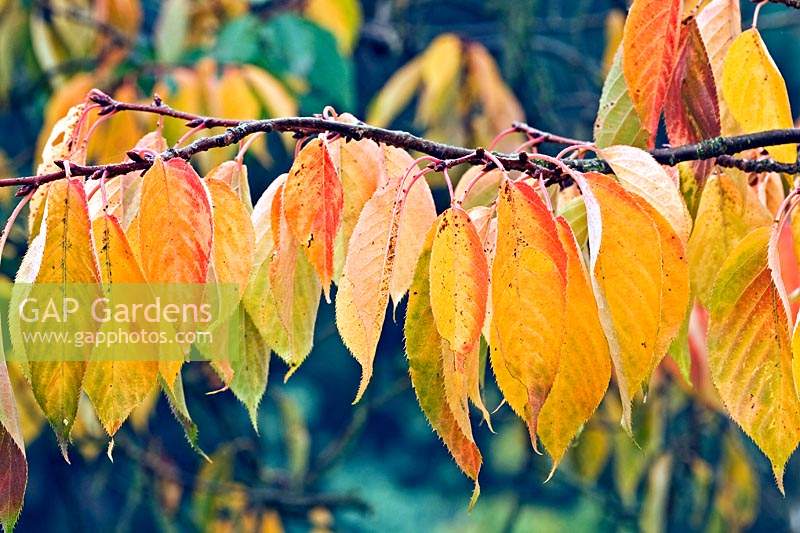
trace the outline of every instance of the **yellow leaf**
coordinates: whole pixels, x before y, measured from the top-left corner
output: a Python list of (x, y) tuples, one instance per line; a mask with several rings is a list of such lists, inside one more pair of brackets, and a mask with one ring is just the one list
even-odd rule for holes
[[(91, 237), (91, 230), (83, 184), (77, 180), (61, 180), (52, 183), (48, 191), (46, 214), (44, 223), (42, 259), (35, 278), (35, 283), (97, 283), (99, 279)], [(86, 361), (56, 361), (29, 362), (29, 377), (35, 397), (55, 432), (64, 453), (76, 415), (82, 382), (86, 366)]]
[(625, 19), (625, 15), (620, 9), (611, 9), (605, 19), (605, 37), (606, 41), (602, 64), (604, 74), (608, 74), (614, 62), (617, 51), (622, 43), (623, 34)]
[[(757, 29), (750, 29), (739, 35), (731, 45), (725, 58), (721, 84), (723, 97), (733, 117), (743, 129), (743, 133), (751, 133), (764, 130), (792, 128), (793, 123), (789, 100), (785, 82), (767, 49)], [(770, 155), (779, 162), (794, 163), (797, 159), (797, 144), (789, 144), (766, 148)]]
[(625, 189), (643, 198), (659, 211), (670, 223), (683, 242), (687, 242), (690, 234), (692, 221), (678, 186), (659, 163), (648, 153), (643, 150), (630, 146), (618, 145), (603, 149), (597, 153), (606, 160)]
[(303, 246), (306, 255), (319, 276), (326, 299), (330, 302), (329, 289), (333, 274), (333, 255), (334, 241), (341, 222), (343, 203), (343, 195), (342, 184), (337, 174), (327, 146), (323, 140), (315, 139), (302, 149), (295, 160), (289, 173), (283, 193), (283, 207), (288, 225), (295, 240)]
[[(93, 142), (89, 143), (88, 157), (101, 164), (117, 163), (125, 159), (127, 151), (133, 147), (144, 134), (136, 113), (123, 112), (115, 114), (97, 126), (92, 136)], [(114, 98), (123, 102), (135, 102), (138, 97), (138, 91), (133, 83), (124, 83), (113, 94)]]
[(305, 16), (333, 33), (336, 38), (340, 51), (346, 55), (350, 55), (357, 41), (358, 35), (362, 21), (361, 5), (359, 0), (310, 0), (305, 7)]
[[(156, 385), (158, 373), (158, 361), (117, 361), (104, 359), (88, 362), (83, 387), (94, 407), (100, 421), (107, 433), (113, 436), (134, 408), (141, 404)], [(117, 219), (110, 215), (104, 215), (92, 222), (92, 234), (97, 247), (97, 257), (100, 268), (101, 279), (104, 284), (122, 283), (123, 284), (144, 283), (145, 279)]]
[(260, 99), (261, 103), (266, 109), (268, 117), (286, 117), (297, 116), (298, 112), (298, 105), (296, 100), (280, 81), (264, 70), (258, 67), (251, 65), (242, 65), (241, 72), (244, 78), (249, 84), (256, 96)]
[(491, 278), (492, 308), (491, 339), (491, 363), (500, 389), (509, 405), (527, 424), (532, 444), (537, 449), (536, 435), (539, 413), (552, 386), (558, 370), (564, 327), (567, 258), (558, 236), (554, 219), (534, 190), (523, 183), (513, 184), (507, 179), (501, 186), (498, 208), (498, 236)]
[(422, 55), (421, 74), (423, 87), (417, 111), (417, 121), (424, 127), (435, 125), (448, 114), (452, 113), (459, 87), (463, 60), (462, 55), (462, 42), (458, 36), (449, 33), (441, 35), (434, 39)]
[(652, 371), (664, 355), (680, 327), (689, 302), (688, 269), (681, 240), (667, 222), (647, 202), (623, 189), (614, 179), (598, 174), (575, 177), (585, 200), (589, 231), (590, 273), (603, 327), (607, 337), (622, 401), (623, 425), (630, 434), (631, 428), (631, 402), (636, 393), (648, 384)]
[(442, 338), (446, 340), (454, 351), (462, 354), (471, 353), (479, 339), (485, 315), (488, 286), (488, 267), (481, 240), (467, 213), (457, 207), (446, 210), (440, 218), (432, 247), (430, 262), (431, 306), (437, 328)]
[(567, 257), (566, 279), (565, 320), (568, 330), (564, 336), (561, 347), (561, 361), (551, 390), (541, 409), (538, 426), (538, 434), (553, 459), (552, 476), (572, 440), (598, 407), (607, 389), (611, 374), (611, 361), (607, 342), (603, 331), (588, 275), (572, 231), (565, 220), (560, 217), (556, 220), (559, 239)]
[(408, 105), (422, 80), (422, 56), (416, 58), (395, 72), (369, 104), (367, 114), (367, 122), (379, 127), (387, 127), (397, 115)]
[(231, 161), (226, 161), (214, 168), (205, 176), (206, 180), (219, 180), (225, 183), (238, 197), (247, 211), (249, 216), (253, 209), (249, 186), (247, 166), (240, 162), (235, 160)]
[[(404, 204), (400, 183), (413, 160), (406, 152), (395, 148), (383, 147), (383, 162), (386, 181), (365, 204), (351, 236), (336, 299), (336, 316), (337, 326), (344, 342), (362, 367), (362, 377), (355, 401), (360, 399), (370, 380), (375, 352), (382, 327), (390, 293), (402, 297), (410, 283), (424, 243), (424, 237), (436, 217), (430, 191), (425, 181), (420, 179), (411, 188)], [(393, 286), (403, 288), (396, 293), (392, 290)], [(402, 186), (409, 187), (408, 181)]]
[(714, 281), (721, 265), (742, 238), (755, 228), (770, 225), (772, 217), (759, 202), (755, 194), (746, 182), (747, 176), (736, 171), (728, 170), (711, 176), (703, 190), (696, 218), (696, 223), (687, 247), (692, 291), (704, 306), (708, 305)]
[(459, 412), (454, 412), (452, 403), (448, 401), (445, 393), (443, 347), (446, 348), (445, 342), (437, 332), (430, 303), (430, 282), (429, 277), (432, 245), (437, 227), (430, 229), (416, 270), (409, 297), (404, 328), (407, 353), (412, 384), (423, 412), (435, 431), (440, 435), (458, 465), (467, 476), (475, 481), (474, 501), (479, 493), (477, 480), (482, 460), (480, 452), (474, 442), (465, 403), (457, 404)]
[(729, 414), (754, 441), (770, 460), (779, 489), (783, 492), (783, 474), (785, 464), (800, 441), (800, 407), (792, 373), (792, 356), (789, 343), (788, 319), (772, 278), (767, 259), (770, 229), (763, 227), (754, 230), (741, 240), (722, 265), (709, 300), (708, 359), (712, 379)]
[(255, 246), (255, 235), (250, 217), (245, 206), (229, 186), (222, 181), (211, 178), (204, 181), (210, 195), (214, 233), (211, 257), (214, 266), (215, 282), (220, 283), (236, 283), (239, 287), (239, 296), (243, 295), (246, 286), (248, 282), (252, 265)]
[(342, 221), (334, 243), (334, 280), (338, 281), (343, 269), (349, 241), (364, 205), (374, 193), (378, 186), (384, 183), (383, 151), (380, 146), (372, 140), (348, 141), (341, 138), (330, 145), (330, 152), (342, 184), (343, 198)]

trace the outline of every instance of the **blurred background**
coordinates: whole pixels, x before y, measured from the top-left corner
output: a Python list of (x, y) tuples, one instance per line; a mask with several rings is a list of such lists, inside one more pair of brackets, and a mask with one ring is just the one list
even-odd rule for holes
[[(800, 459), (793, 457), (787, 469), (785, 498), (777, 491), (767, 460), (717, 407), (716, 399), (700, 367), (692, 388), (666, 362), (635, 414), (635, 442), (619, 430), (620, 408), (614, 389), (577, 439), (564, 464), (548, 484), (549, 458), (533, 455), (525, 428), (506, 406), (494, 413), (495, 436), (483, 424), (475, 432), (486, 462), (480, 476), (482, 495), (472, 514), (466, 511), (472, 489), (422, 415), (409, 382), (402, 338), (403, 305), (386, 323), (376, 360), (375, 376), (364, 400), (352, 407), (360, 371), (336, 333), (332, 305), (321, 303), (314, 350), (300, 370), (284, 384), (285, 365), (273, 356), (268, 389), (258, 412), (259, 434), (253, 430), (244, 407), (228, 392), (207, 396), (221, 384), (206, 364), (188, 364), (183, 373), (189, 409), (199, 428), (199, 444), (214, 460), (207, 463), (187, 443), (164, 398), (154, 394), (115, 437), (112, 463), (106, 455), (108, 442), (87, 401), (82, 406), (70, 464), (65, 463), (20, 374), (11, 368), (30, 462), (30, 481), (18, 531), (330, 531), (577, 531), (800, 530)], [(123, 100), (148, 100), (155, 91), (171, 106), (196, 113), (241, 118), (320, 113), (326, 104), (364, 119), (459, 144), (484, 145), (512, 120), (523, 119), (541, 129), (580, 139), (590, 139), (603, 79), (621, 35), (625, 0), (272, 0), (50, 0), (0, 0), (0, 176), (31, 175), (52, 124), (96, 86)], [(800, 109), (800, 11), (768, 4), (758, 24), (788, 86), (794, 109)], [(93, 161), (116, 162), (155, 124), (152, 118), (123, 113), (99, 126), (89, 153)], [(254, 199), (290, 164), (291, 141), (274, 136), (253, 146), (246, 158)], [(12, 279), (26, 246), (27, 232), (23, 216), (3, 255), (2, 274)], [(194, 161), (202, 172), (235, 155), (222, 149)], [(490, 410), (501, 402), (493, 380), (487, 375), (485, 395)], [(3, 217), (14, 207), (13, 190), (0, 190)], [(172, 143), (186, 131), (182, 124), (167, 122), (165, 131)], [(743, 23), (749, 25), (753, 4), (742, 1)], [(436, 189), (437, 203), (444, 206), (446, 191)]]

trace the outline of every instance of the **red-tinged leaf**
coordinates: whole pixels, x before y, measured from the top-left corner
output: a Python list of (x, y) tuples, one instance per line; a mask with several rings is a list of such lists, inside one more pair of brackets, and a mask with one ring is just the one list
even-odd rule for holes
[(498, 208), (498, 236), (491, 280), (492, 288), (491, 363), (500, 389), (509, 405), (527, 424), (533, 446), (537, 448), (536, 435), (539, 413), (553, 384), (558, 370), (564, 326), (567, 257), (560, 242), (553, 216), (536, 193), (524, 183), (514, 184), (507, 180), (501, 186)]
[(446, 397), (443, 347), (447, 343), (441, 337), (436, 329), (430, 303), (430, 282), (429, 278), (431, 249), (437, 227), (432, 227), (429, 233), (417, 267), (409, 297), (404, 327), (409, 368), (412, 383), (420, 405), (426, 417), (435, 431), (439, 434), (458, 465), (469, 478), (475, 480), (475, 489), (472, 500), (473, 504), (479, 493), (477, 480), (482, 460), (480, 452), (475, 444), (465, 403), (457, 404), (458, 413), (454, 412), (453, 407)]
[[(213, 230), (212, 215), (208, 197), (200, 178), (188, 163), (179, 159), (172, 159), (165, 162), (158, 159), (144, 175), (140, 208), (137, 218), (138, 223), (132, 224), (128, 234), (129, 240), (147, 281), (153, 283), (203, 284), (207, 281), (212, 246)], [(159, 367), (168, 387), (174, 382), (181, 366), (181, 361), (164, 360)], [(131, 238), (131, 231), (136, 235)]]
[(5, 359), (0, 360), (0, 524), (5, 532), (12, 532), (22, 507), (27, 483), (28, 468), (24, 445), (22, 437), (16, 405)]
[(284, 209), (289, 227), (295, 239), (305, 247), (305, 253), (319, 276), (326, 298), (329, 302), (329, 289), (333, 274), (333, 253), (335, 237), (341, 222), (343, 203), (343, 195), (342, 184), (337, 174), (327, 146), (321, 139), (314, 139), (301, 150), (293, 164), (286, 182), (284, 193)]
[(430, 272), (431, 288), (431, 306), (437, 328), (441, 336), (449, 343), (452, 350), (460, 354), (466, 354), (472, 351), (479, 340), (486, 311), (486, 303), (488, 291), (488, 266), (481, 240), (467, 213), (457, 206), (446, 210), (440, 218), (432, 247)]
[(800, 407), (793, 377), (788, 322), (788, 317), (773, 279), (768, 259), (769, 228), (757, 228), (743, 238), (722, 265), (711, 295), (709, 305), (708, 343), (709, 364), (713, 381), (727, 410), (731, 416), (754, 441), (770, 460), (779, 488), (783, 492), (783, 473), (785, 464), (800, 441)]
[[(721, 134), (718, 94), (713, 72), (697, 23), (693, 18), (683, 24), (679, 56), (665, 102), (665, 122), (670, 143), (675, 146), (695, 143), (705, 139), (717, 137)], [(714, 165), (711, 160), (694, 164), (696, 178), (703, 184)]]
[(350, 240), (336, 300), (336, 316), (337, 326), (344, 342), (362, 367), (362, 377), (355, 402), (361, 398), (371, 377), (374, 357), (392, 287), (406, 287), (396, 292), (401, 299), (411, 281), (408, 272), (413, 273), (427, 233), (436, 217), (430, 191), (426, 182), (420, 178), (411, 188), (405, 202), (400, 183), (414, 160), (405, 152), (396, 148), (384, 147), (384, 170), (387, 180), (364, 206)]
[(631, 98), (644, 126), (651, 134), (649, 145), (652, 147), (671, 76), (676, 62), (680, 30), (680, 20), (682, 0), (634, 0), (626, 21), (623, 36), (623, 71)]
[(565, 319), (568, 330), (561, 346), (561, 360), (556, 378), (540, 413), (538, 428), (539, 437), (553, 459), (552, 476), (573, 439), (597, 408), (604, 396), (611, 377), (611, 362), (608, 345), (600, 320), (588, 273), (573, 233), (565, 219), (558, 217), (557, 222), (558, 235), (567, 257), (567, 282), (565, 306)]
[(285, 197), (285, 186), (281, 184), (276, 191), (273, 200), (271, 214), (272, 234), (276, 239), (273, 253), (267, 265), (271, 296), (274, 300), (279, 326), (268, 330), (262, 333), (275, 351), (286, 361), (290, 368), (284, 379), (288, 379), (310, 353), (313, 345), (313, 334), (320, 294), (320, 285), (310, 264), (302, 252), (303, 245), (296, 241), (290, 229), (284, 205)]

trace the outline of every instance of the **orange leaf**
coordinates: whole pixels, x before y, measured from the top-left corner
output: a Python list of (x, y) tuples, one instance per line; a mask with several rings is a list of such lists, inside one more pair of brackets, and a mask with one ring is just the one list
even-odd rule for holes
[(671, 75), (676, 62), (680, 28), (679, 28), (682, 0), (634, 0), (624, 27), (623, 40), (623, 70), (631, 98), (644, 126), (651, 134), (649, 144), (652, 148)]
[(537, 449), (536, 434), (539, 413), (552, 386), (558, 370), (564, 327), (567, 258), (559, 239), (553, 217), (533, 189), (522, 183), (514, 184), (507, 180), (501, 186), (498, 208), (498, 229), (496, 250), (492, 268), (491, 287), (492, 297), (491, 362), (499, 387), (510, 406), (527, 424), (533, 446)]
[(329, 289), (333, 274), (333, 250), (335, 237), (340, 225), (343, 205), (343, 194), (341, 181), (337, 175), (326, 144), (320, 139), (314, 139), (301, 150), (293, 164), (286, 182), (284, 193), (284, 209), (289, 227), (295, 239), (305, 247), (307, 257), (319, 276), (326, 299), (330, 302)]

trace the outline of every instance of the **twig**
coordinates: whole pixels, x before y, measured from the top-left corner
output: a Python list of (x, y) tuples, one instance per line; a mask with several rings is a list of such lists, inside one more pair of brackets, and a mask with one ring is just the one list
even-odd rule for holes
[[(101, 115), (123, 111), (137, 111), (187, 120), (187, 127), (213, 127), (224, 126), (228, 128), (224, 133), (200, 139), (182, 148), (171, 148), (157, 155), (162, 159), (181, 158), (187, 160), (196, 154), (215, 148), (230, 146), (255, 133), (288, 132), (303, 136), (328, 132), (338, 134), (349, 140), (371, 139), (377, 142), (423, 153), (445, 162), (450, 161), (466, 164), (483, 165), (487, 163), (487, 152), (480, 148), (474, 149), (440, 143), (402, 131), (385, 129), (362, 123), (352, 124), (315, 117), (295, 117), (242, 121), (201, 116), (172, 109), (157, 98), (152, 105), (119, 102), (98, 90), (90, 92), (90, 100), (101, 106)], [(732, 155), (747, 150), (785, 144), (800, 143), (800, 128), (773, 130), (729, 137), (719, 137), (684, 146), (654, 149), (650, 152), (659, 163), (672, 166), (684, 161), (703, 160)], [(97, 179), (104, 173), (109, 177), (145, 170), (153, 164), (154, 156), (137, 155), (133, 161), (104, 165), (71, 165), (71, 175)], [(545, 173), (549, 184), (568, 180), (550, 164), (532, 161), (526, 152), (512, 154), (493, 152), (493, 156), (507, 170), (518, 170), (540, 176)], [(23, 186), (16, 194), (23, 195), (43, 184), (65, 178), (65, 174), (63, 170), (46, 174), (22, 177), (0, 179), (0, 186)], [(611, 172), (608, 164), (600, 159), (568, 159), (564, 163), (578, 171)], [(759, 171), (793, 172), (798, 168), (768, 160), (757, 162)], [(550, 142), (568, 142), (575, 145), (575, 140), (548, 134)], [(735, 163), (744, 167), (756, 163)], [(63, 166), (64, 162), (55, 161), (56, 165)], [(730, 165), (735, 164), (730, 160), (725, 160)]]

